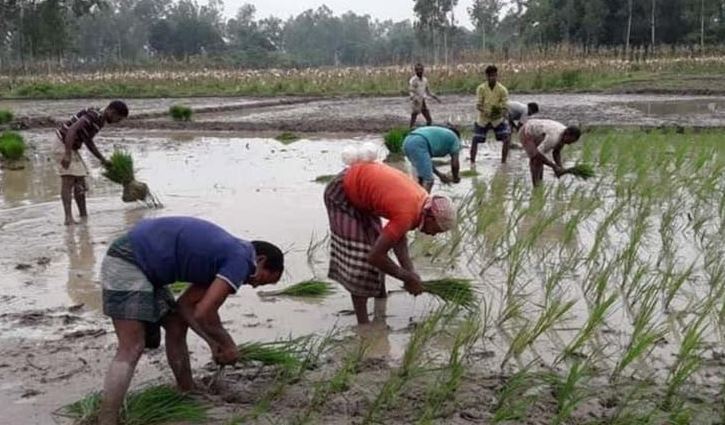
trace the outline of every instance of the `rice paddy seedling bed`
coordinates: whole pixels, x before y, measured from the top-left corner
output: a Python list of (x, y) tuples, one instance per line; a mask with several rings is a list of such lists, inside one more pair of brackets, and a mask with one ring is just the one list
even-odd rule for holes
[(169, 112), (170, 115), (174, 121), (191, 121), (193, 113), (192, 109), (189, 107), (181, 105), (174, 105), (170, 107)]
[(408, 128), (393, 128), (387, 132), (384, 136), (384, 143), (386, 147), (391, 154), (402, 154), (403, 150), (403, 143), (405, 138), (410, 131)]
[(14, 116), (12, 112), (8, 110), (2, 109), (0, 109), (0, 125), (3, 125), (9, 123), (13, 120)]
[(288, 144), (299, 140), (301, 138), (294, 133), (290, 132), (284, 132), (275, 137), (276, 140), (281, 142), (285, 144)]
[(16, 161), (22, 158), (25, 152), (26, 146), (23, 138), (20, 134), (13, 132), (5, 132), (0, 135), (0, 156), (4, 159), (12, 161)]

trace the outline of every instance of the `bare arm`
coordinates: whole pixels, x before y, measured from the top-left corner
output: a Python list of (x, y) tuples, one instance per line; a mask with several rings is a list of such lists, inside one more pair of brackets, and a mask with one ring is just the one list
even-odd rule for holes
[(555, 148), (552, 153), (554, 161), (558, 167), (562, 167), (561, 152), (562, 148), (560, 147), (556, 148)]
[[(527, 153), (532, 159), (537, 159), (541, 160), (544, 164), (557, 171), (561, 168), (538, 150), (537, 139), (533, 137), (525, 134), (522, 138), (522, 144), (524, 149)], [(542, 142), (546, 135), (539, 137), (539, 141)]]
[(93, 155), (101, 161), (104, 165), (109, 162), (106, 159), (100, 152), (96, 146), (93, 140), (92, 139), (85, 142), (86, 145)]
[(222, 325), (218, 313), (219, 309), (226, 299), (233, 291), (227, 282), (217, 277), (208, 288), (200, 285), (191, 285), (178, 300), (177, 307), (179, 313), (194, 331), (208, 343), (214, 353), (221, 347), (235, 346), (234, 341)]
[(456, 153), (451, 155), (451, 163), (452, 177), (454, 182), (456, 183), (460, 182), (460, 161), (459, 159), (460, 153)]
[(411, 276), (411, 272), (397, 265), (388, 257), (388, 253), (391, 249), (395, 248), (398, 242), (393, 240), (384, 234), (381, 234), (373, 246), (368, 256), (368, 262), (385, 273), (402, 281), (410, 280)]
[(401, 267), (405, 270), (410, 272), (414, 272), (414, 267), (409, 255), (408, 245), (406, 236), (403, 237), (393, 248), (395, 254)]
[(436, 95), (431, 92), (429, 86), (426, 86), (426, 95), (434, 99), (439, 102), (441, 102), (441, 101)]

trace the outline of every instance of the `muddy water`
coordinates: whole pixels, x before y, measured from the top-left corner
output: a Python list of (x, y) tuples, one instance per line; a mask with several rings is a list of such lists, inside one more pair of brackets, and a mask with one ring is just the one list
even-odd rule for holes
[[(47, 423), (49, 412), (99, 387), (114, 344), (109, 321), (101, 314), (98, 273), (107, 244), (142, 218), (175, 215), (190, 215), (212, 220), (242, 237), (274, 241), (287, 251), (287, 270), (281, 286), (313, 277), (326, 277), (326, 249), (308, 252), (309, 244), (326, 236), (327, 220), (322, 199), (323, 185), (313, 182), (316, 176), (335, 173), (341, 169), (340, 152), (347, 143), (382, 142), (376, 137), (349, 138), (345, 140), (303, 140), (287, 145), (274, 140), (186, 134), (159, 134), (151, 136), (127, 132), (107, 133), (97, 141), (105, 152), (112, 145), (130, 151), (135, 158), (139, 179), (148, 182), (166, 207), (156, 210), (121, 202), (121, 188), (101, 178), (98, 162), (86, 154), (92, 175), (89, 179), (89, 222), (74, 227), (63, 227), (58, 178), (51, 150), (54, 139), (46, 133), (24, 133), (31, 147), (26, 169), (0, 172), (0, 335), (1, 347), (0, 375), (4, 384), (0, 389), (0, 399), (7, 408), (5, 418), (27, 418), (31, 411), (36, 423)], [(244, 288), (225, 305), (221, 315), (237, 340), (260, 340), (325, 331), (337, 326), (349, 333), (354, 321), (348, 296), (341, 290), (323, 301), (293, 301), (280, 298), (260, 299), (251, 288)], [(436, 303), (426, 296), (414, 298), (398, 292), (390, 296), (387, 307), (389, 330), (376, 334), (371, 355), (398, 358), (407, 339), (409, 322), (422, 318)], [(135, 383), (161, 376), (169, 377), (160, 349), (142, 361)], [(208, 350), (198, 339), (191, 337), (194, 365), (199, 366), (209, 361)], [(425, 276), (438, 277), (442, 270), (420, 257), (418, 263)], [(483, 146), (481, 168), (494, 170), (495, 152)], [(79, 332), (99, 336), (81, 337), (77, 346), (75, 335)], [(419, 243), (436, 243), (420, 235)], [(397, 289), (399, 284), (391, 280), (388, 289)], [(522, 173), (521, 169), (513, 168), (502, 172)], [(468, 190), (462, 185), (457, 188), (458, 194)], [(405, 169), (403, 162), (395, 165)]]

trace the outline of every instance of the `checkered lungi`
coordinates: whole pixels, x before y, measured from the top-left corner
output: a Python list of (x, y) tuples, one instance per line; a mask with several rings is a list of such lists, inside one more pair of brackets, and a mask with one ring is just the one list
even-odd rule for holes
[(137, 320), (154, 324), (159, 323), (164, 316), (172, 310), (175, 304), (174, 297), (166, 286), (156, 287), (151, 283), (136, 263), (130, 241), (127, 234), (114, 240), (102, 262), (101, 273), (103, 308), (104, 314), (114, 319)]
[(368, 254), (381, 233), (382, 227), (380, 218), (355, 208), (348, 200), (343, 188), (343, 181), (346, 170), (339, 174), (327, 185), (324, 195), (324, 199), (330, 223), (331, 237), (330, 263), (328, 277), (340, 283), (354, 296), (367, 297), (385, 297), (385, 274), (367, 261)]

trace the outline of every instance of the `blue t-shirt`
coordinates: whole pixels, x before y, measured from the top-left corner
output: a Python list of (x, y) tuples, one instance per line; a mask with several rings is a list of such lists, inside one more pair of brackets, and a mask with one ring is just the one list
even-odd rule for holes
[(256, 253), (251, 242), (240, 240), (213, 223), (190, 217), (166, 217), (144, 220), (140, 222), (128, 233), (135, 258), (138, 265), (152, 284), (156, 286), (164, 286), (178, 281), (204, 285), (210, 285), (217, 277), (226, 281), (236, 292), (256, 270)]
[(456, 134), (451, 130), (447, 128), (436, 126), (426, 126), (414, 130), (409, 134), (423, 136), (429, 142), (430, 152), (432, 157), (442, 157), (456, 154), (461, 150), (460, 140)]

